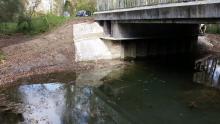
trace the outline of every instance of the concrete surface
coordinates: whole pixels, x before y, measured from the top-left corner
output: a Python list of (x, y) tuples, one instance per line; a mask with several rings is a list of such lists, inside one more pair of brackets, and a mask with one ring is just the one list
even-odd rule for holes
[(87, 61), (94, 60), (107, 59), (111, 59), (111, 53), (108, 48), (105, 44), (99, 37), (102, 35), (103, 35), (103, 30), (101, 26), (97, 23), (81, 23), (79, 24), (74, 24), (73, 27), (73, 31), (75, 50), (75, 61)]
[(209, 1), (211, 2), (215, 2), (215, 0), (98, 0), (97, 3), (98, 3), (97, 6), (97, 10), (100, 11), (104, 11), (120, 9), (133, 8), (137, 7), (150, 6), (156, 6), (154, 5), (161, 6), (168, 6), (166, 5), (170, 6), (170, 4), (176, 4), (176, 3), (180, 5), (183, 4), (187, 3), (190, 4), (197, 2), (202, 3)]
[(220, 17), (220, 0), (204, 0), (200, 1), (196, 1), (186, 2), (177, 3), (161, 4), (149, 6), (142, 6), (129, 8), (115, 9), (104, 11), (100, 11), (95, 13), (96, 17), (96, 20), (100, 21), (103, 20), (113, 20), (124, 21), (127, 23), (137, 23), (140, 21), (143, 23), (210, 23), (210, 22), (214, 23), (219, 23)]

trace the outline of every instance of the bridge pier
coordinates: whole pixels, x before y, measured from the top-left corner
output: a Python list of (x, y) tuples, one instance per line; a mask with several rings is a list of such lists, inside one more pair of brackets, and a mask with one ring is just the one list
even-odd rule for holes
[(160, 56), (186, 54), (191, 54), (195, 49), (199, 32), (199, 25), (197, 24), (159, 24), (137, 23), (121, 23), (117, 21), (105, 21), (100, 23), (104, 26), (103, 27), (106, 35), (107, 36), (102, 39), (108, 39), (106, 40), (111, 41), (118, 42), (118, 46), (120, 43), (120, 50), (117, 55), (121, 55), (117, 57), (119, 57), (123, 59), (126, 58), (143, 58), (147, 57)]

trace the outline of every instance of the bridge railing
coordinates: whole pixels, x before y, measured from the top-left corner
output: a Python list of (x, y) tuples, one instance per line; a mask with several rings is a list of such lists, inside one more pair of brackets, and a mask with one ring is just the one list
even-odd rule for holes
[(206, 1), (204, 0), (97, 0), (97, 11), (103, 11), (119, 9), (129, 8), (145, 6), (149, 6), (162, 4), (177, 3), (187, 2), (198, 1)]

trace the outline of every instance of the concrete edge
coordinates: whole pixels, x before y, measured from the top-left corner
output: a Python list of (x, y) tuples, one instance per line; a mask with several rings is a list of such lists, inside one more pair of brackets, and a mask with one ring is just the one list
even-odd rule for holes
[(137, 7), (130, 8), (120, 9), (105, 11), (95, 12), (94, 15), (101, 14), (112, 13), (127, 12), (132, 11), (147, 10), (154, 9), (169, 8), (176, 7), (191, 6), (204, 5), (209, 4), (213, 4), (220, 3), (220, 0), (208, 0), (204, 1), (194, 1), (190, 2), (174, 3), (163, 4), (157, 5), (151, 5), (147, 6)]

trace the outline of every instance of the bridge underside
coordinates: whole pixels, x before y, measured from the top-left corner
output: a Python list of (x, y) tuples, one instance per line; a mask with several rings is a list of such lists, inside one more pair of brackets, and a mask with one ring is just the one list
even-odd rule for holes
[(196, 50), (197, 37), (199, 33), (199, 25), (197, 24), (157, 24), (135, 23), (120, 23), (116, 21), (103, 21), (99, 23), (104, 27), (105, 36), (101, 38), (108, 44), (110, 44), (107, 42), (111, 42), (112, 46), (120, 45), (119, 50), (116, 55), (120, 55), (120, 58), (125, 58), (129, 57), (136, 58), (141, 58), (157, 56), (172, 55), (188, 54), (188, 55), (192, 53)]
[(120, 56), (121, 58), (132, 57), (136, 58), (139, 57), (156, 56), (163, 55), (186, 54), (190, 54), (196, 50), (196, 45), (198, 40), (199, 30), (199, 24), (204, 23), (220, 23), (220, 0), (205, 0), (203, 1), (197, 1), (177, 3), (165, 4), (159, 5), (138, 7), (123, 9), (110, 10), (97, 12), (95, 13), (96, 19), (103, 27), (106, 36), (102, 38), (106, 41), (115, 41), (112, 43), (121, 44)]

